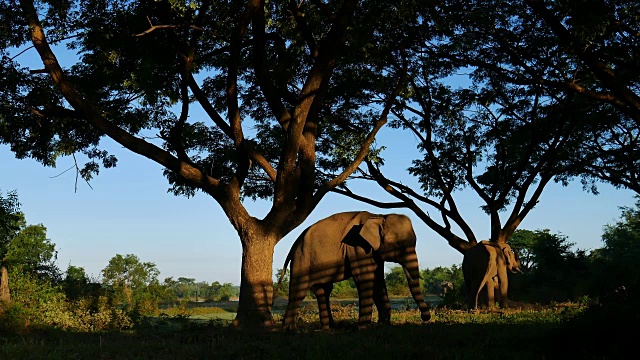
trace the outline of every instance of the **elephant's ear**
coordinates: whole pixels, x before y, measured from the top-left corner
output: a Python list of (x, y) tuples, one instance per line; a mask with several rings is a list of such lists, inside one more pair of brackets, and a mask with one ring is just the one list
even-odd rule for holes
[(374, 251), (378, 250), (380, 248), (381, 244), (382, 225), (384, 221), (384, 217), (372, 217), (367, 220), (363, 225), (359, 233), (362, 237), (362, 238), (368, 242)]

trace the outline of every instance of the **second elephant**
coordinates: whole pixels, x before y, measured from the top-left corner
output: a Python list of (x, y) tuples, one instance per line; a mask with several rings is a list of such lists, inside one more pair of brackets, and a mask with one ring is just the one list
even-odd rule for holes
[(462, 268), (467, 296), (467, 305), (469, 310), (477, 309), (478, 305), (478, 298), (482, 289), (486, 288), (488, 307), (492, 308), (495, 303), (496, 295), (501, 307), (506, 307), (508, 303), (507, 293), (508, 291), (508, 276), (507, 271), (515, 272), (520, 270), (520, 263), (516, 253), (511, 248), (508, 244), (492, 242), (484, 240), (465, 252), (462, 264)]
[(290, 261), (289, 300), (283, 321), (284, 329), (295, 329), (298, 308), (310, 289), (314, 292), (318, 303), (321, 326), (324, 330), (334, 326), (334, 322), (331, 314), (329, 298), (334, 283), (353, 277), (356, 284), (359, 298), (359, 326), (363, 327), (371, 323), (372, 308), (375, 302), (379, 315), (379, 322), (389, 322), (391, 309), (384, 278), (384, 261), (398, 262), (404, 268), (411, 293), (420, 310), (423, 321), (428, 321), (430, 317), (429, 307), (424, 301), (420, 289), (418, 259), (415, 251), (416, 237), (410, 220), (407, 216), (396, 214), (378, 215), (363, 211), (338, 213), (319, 221), (308, 228), (297, 238), (290, 251), (285, 262), (284, 269)]

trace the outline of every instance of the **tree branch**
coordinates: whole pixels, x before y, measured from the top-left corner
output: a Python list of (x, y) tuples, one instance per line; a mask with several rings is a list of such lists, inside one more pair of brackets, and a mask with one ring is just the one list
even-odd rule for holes
[(218, 180), (208, 176), (201, 170), (187, 163), (176, 158), (166, 151), (154, 145), (132, 135), (104, 118), (100, 114), (88, 101), (83, 98), (66, 78), (62, 69), (55, 55), (52, 51), (47, 41), (32, 1), (20, 0), (24, 15), (29, 24), (33, 43), (45, 67), (48, 71), (54, 83), (71, 106), (94, 127), (125, 147), (130, 150), (146, 157), (162, 165), (196, 186), (201, 188), (217, 198), (220, 194), (220, 184)]

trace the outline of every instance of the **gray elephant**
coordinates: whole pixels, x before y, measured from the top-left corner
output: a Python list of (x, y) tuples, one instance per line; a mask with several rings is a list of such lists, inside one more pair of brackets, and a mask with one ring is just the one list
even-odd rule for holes
[(439, 284), (440, 289), (439, 296), (442, 297), (446, 296), (449, 291), (453, 290), (453, 283), (449, 281), (444, 281)]
[(416, 237), (409, 217), (397, 214), (378, 215), (363, 211), (338, 213), (317, 222), (305, 230), (294, 243), (285, 261), (284, 270), (290, 262), (289, 300), (283, 321), (284, 329), (295, 330), (298, 308), (311, 288), (317, 298), (321, 325), (324, 330), (335, 326), (331, 313), (329, 298), (334, 283), (353, 277), (356, 284), (359, 297), (359, 327), (365, 327), (371, 323), (371, 318), (374, 302), (378, 310), (380, 323), (389, 323), (391, 309), (384, 278), (384, 261), (398, 262), (404, 268), (411, 293), (420, 310), (422, 321), (428, 321), (431, 317), (428, 305), (424, 301), (420, 289), (418, 259), (415, 251)]
[(478, 308), (478, 298), (481, 290), (486, 291), (486, 296), (487, 304), (489, 308), (493, 307), (497, 298), (501, 307), (508, 307), (508, 301), (507, 295), (508, 289), (508, 277), (507, 270), (513, 272), (517, 271), (520, 272), (520, 263), (517, 255), (508, 244), (504, 243), (491, 242), (484, 240), (465, 252), (463, 259), (462, 268), (467, 295), (467, 305), (469, 310), (474, 310)]

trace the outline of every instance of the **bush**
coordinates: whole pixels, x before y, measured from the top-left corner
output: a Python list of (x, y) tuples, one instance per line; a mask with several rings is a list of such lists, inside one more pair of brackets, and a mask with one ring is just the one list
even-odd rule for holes
[(19, 332), (33, 328), (52, 328), (75, 331), (93, 332), (117, 329), (124, 329), (131, 328), (134, 324), (131, 318), (123, 310), (113, 307), (105, 296), (87, 297), (74, 301), (68, 301), (61, 287), (55, 286), (46, 281), (40, 280), (28, 275), (15, 272), (11, 275), (12, 283), (12, 303), (4, 305), (4, 308), (0, 315), (0, 323), (3, 331), (12, 332)]

